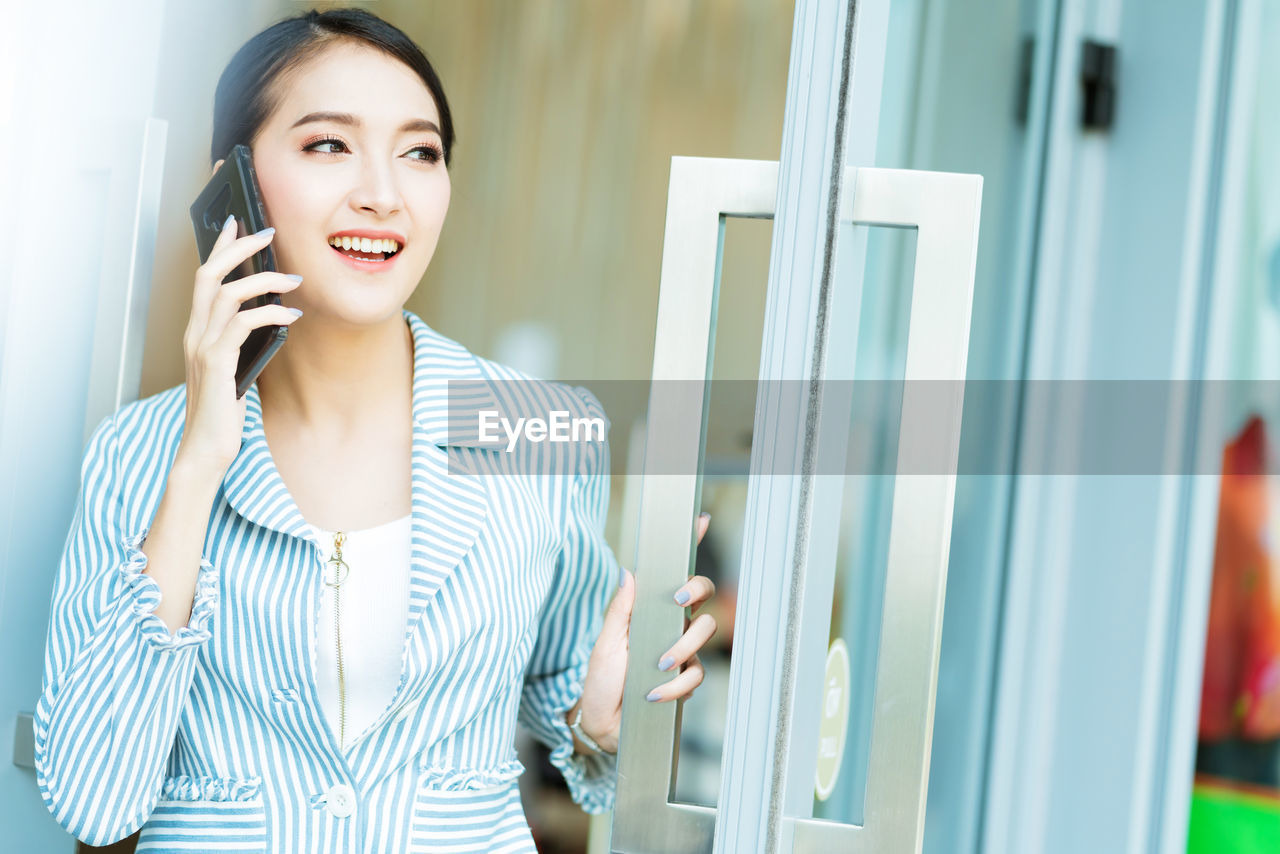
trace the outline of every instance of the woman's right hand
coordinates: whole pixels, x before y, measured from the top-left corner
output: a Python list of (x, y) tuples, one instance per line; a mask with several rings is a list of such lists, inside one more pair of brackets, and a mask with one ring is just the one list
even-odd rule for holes
[(298, 316), (283, 305), (266, 305), (240, 312), (241, 304), (267, 292), (287, 293), (298, 286), (301, 281), (278, 272), (260, 272), (223, 285), (223, 279), (240, 264), (270, 243), (275, 230), (237, 238), (234, 220), (229, 220), (212, 248), (207, 261), (196, 270), (192, 309), (183, 340), (186, 370), (186, 420), (178, 454), (186, 463), (206, 470), (210, 477), (222, 478), (240, 450), (248, 395), (237, 400), (235, 375), (241, 346), (254, 329), (270, 325), (290, 325)]

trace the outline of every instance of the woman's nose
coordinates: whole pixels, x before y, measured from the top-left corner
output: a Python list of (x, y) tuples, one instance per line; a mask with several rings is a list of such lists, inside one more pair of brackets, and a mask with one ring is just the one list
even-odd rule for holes
[(402, 200), (391, 164), (367, 158), (360, 172), (360, 182), (352, 195), (352, 203), (359, 208), (369, 210), (383, 217), (399, 210), (402, 206)]

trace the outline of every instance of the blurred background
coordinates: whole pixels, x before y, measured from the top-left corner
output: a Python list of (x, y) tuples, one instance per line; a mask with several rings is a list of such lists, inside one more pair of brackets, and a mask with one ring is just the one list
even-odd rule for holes
[[(1280, 6), (1263, 0), (890, 0), (877, 122), (849, 126), (850, 138), (880, 166), (982, 174), (985, 181), (967, 377), (1010, 384), (999, 405), (966, 408), (952, 538), (925, 836), (926, 852), (1273, 851), (1280, 834), (1280, 564), (1280, 481), (1266, 428), (1280, 413), (1280, 58)], [(28, 851), (73, 850), (46, 814), (23, 754), (40, 680), (50, 581), (71, 519), (86, 429), (121, 401), (150, 395), (184, 381), (181, 341), (197, 259), (187, 208), (207, 178), (213, 90), (222, 68), (242, 41), (277, 19), (329, 3), (241, 0), (206, 4), (138, 0), (125, 6), (78, 3), (65, 15), (20, 2), (0, 36), (0, 119), (21, 148), (0, 165), (1, 224), (17, 249), (0, 260), (0, 437), (0, 744), (12, 727), (15, 761), (0, 763), (0, 820)], [(406, 308), (475, 352), (540, 375), (595, 386), (650, 378), (671, 156), (779, 159), (791, 69), (795, 5), (785, 0), (523, 0), (375, 0), (361, 4), (410, 33), (439, 70), (457, 125), (450, 213), (429, 271)], [(718, 634), (705, 654), (706, 682), (683, 707), (675, 800), (716, 806), (726, 722), (733, 713), (729, 679), (773, 226), (770, 220), (726, 221), (713, 365), (712, 390), (701, 504), (714, 517), (695, 570), (716, 579)], [(830, 636), (849, 648), (852, 694), (841, 771), (812, 814), (860, 824), (894, 478), (866, 473), (846, 477)], [(1073, 472), (1032, 434), (1020, 382), (1140, 380), (1173, 384), (1188, 396), (1149, 441), (1171, 460), (1161, 470)], [(867, 249), (856, 334), (858, 380), (902, 380), (911, 300), (912, 233), (859, 227)], [(592, 822), (574, 805), (538, 743), (521, 743), (525, 808), (542, 852), (607, 851), (608, 815)], [(643, 394), (605, 394), (615, 473), (607, 536), (629, 566), (644, 428)], [(856, 458), (893, 460), (899, 423), (891, 400), (854, 412)]]

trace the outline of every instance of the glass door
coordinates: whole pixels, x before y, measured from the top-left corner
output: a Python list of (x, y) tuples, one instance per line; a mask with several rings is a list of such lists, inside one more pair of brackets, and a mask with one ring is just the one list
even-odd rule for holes
[[(888, 4), (798, 3), (781, 162), (673, 159), (635, 559), (638, 596), (631, 628), (632, 661), (656, 659), (680, 627), (667, 602), (693, 560), (693, 522), (699, 508), (719, 280), (726, 217), (775, 218), (750, 470), (719, 798), (715, 804), (686, 803), (678, 799), (680, 706), (643, 703), (645, 669), (630, 671), (624, 708), (618, 799), (612, 823), (612, 851), (781, 851), (888, 844), (918, 851), (922, 843), (930, 739), (959, 440), (981, 190), (981, 177), (872, 168), (888, 20)], [(828, 686), (828, 674), (848, 671), (849, 643), (828, 645), (850, 430), (867, 225), (909, 230), (915, 238), (899, 425), (897, 432), (882, 623), (878, 637), (855, 639), (852, 656), (877, 662), (870, 739), (866, 746), (866, 811), (815, 810), (815, 778), (834, 784), (840, 761), (819, 731), (843, 740), (850, 700), (848, 678)]]
[[(1269, 379), (1275, 340), (1269, 150), (1270, 16), (1261, 0), (1156, 4), (1133, 0), (980, 0), (829, 3), (797, 3), (786, 124), (771, 211), (775, 217), (718, 797), (693, 805), (677, 797), (679, 711), (644, 708), (641, 684), (629, 684), (623, 724), (623, 772), (613, 851), (926, 850), (936, 852), (1180, 851), (1197, 817), (1192, 780), (1215, 547), (1222, 451), (1245, 423), (1240, 405), (1198, 406), (1196, 380)], [(910, 217), (861, 216), (862, 181), (887, 166), (984, 175), (983, 226), (971, 304), (928, 322), (943, 296), (924, 297), (917, 271), (930, 253), (927, 228)], [(660, 655), (657, 639), (681, 628), (661, 612), (693, 553), (692, 520), (699, 506), (704, 396), (683, 403), (675, 442), (650, 437), (649, 453), (683, 454), (675, 479), (647, 477), (636, 555), (639, 631), (637, 661)], [(705, 384), (715, 317), (719, 230), (668, 225), (662, 300), (697, 307), (660, 318), (658, 351), (680, 354), (665, 376)], [(752, 165), (689, 164), (671, 199), (699, 198), (701, 221), (766, 215)], [(1103, 412), (1095, 422), (1056, 422), (1069, 392), (1155, 382), (1171, 400), (1145, 431)], [(1134, 439), (1128, 453), (1107, 458), (1104, 445), (1111, 439)], [(972, 327), (964, 349), (949, 336), (963, 321)], [(679, 272), (692, 255), (702, 259), (696, 277)], [(949, 443), (962, 422), (958, 459)]]

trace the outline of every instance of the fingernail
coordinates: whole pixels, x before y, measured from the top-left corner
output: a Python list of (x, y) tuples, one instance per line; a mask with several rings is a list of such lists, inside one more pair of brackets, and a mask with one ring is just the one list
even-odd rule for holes
[(706, 511), (700, 512), (700, 516), (704, 518), (709, 522), (711, 517), (710, 513)]
[(624, 587), (626, 582), (627, 574), (625, 567), (620, 567), (619, 586), (620, 589)]
[(286, 307), (287, 310), (292, 313), (296, 316), (300, 316), (303, 314), (303, 310), (292, 307)]
[(222, 228), (223, 231), (227, 230), (233, 223), (235, 219), (234, 214), (229, 215)]
[(674, 659), (670, 656), (664, 656), (660, 661), (658, 666), (660, 670), (665, 671), (670, 669), (674, 664)]
[(652, 702), (656, 701), (660, 699), (659, 690), (655, 689), (646, 696), (646, 700)]
[(286, 278), (290, 279), (296, 282), (301, 282), (303, 278), (301, 275), (295, 274), (284, 274)]
[(258, 237), (264, 237), (269, 236), (275, 232), (274, 227), (267, 227), (251, 236)]
[(675, 599), (680, 605), (684, 605), (688, 603), (691, 597), (690, 593), (685, 590), (681, 590), (675, 595)]

